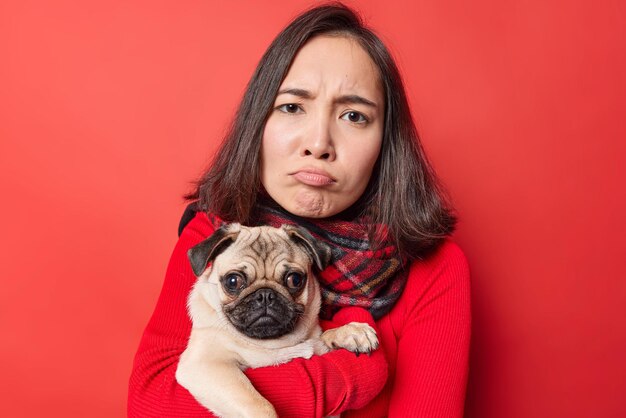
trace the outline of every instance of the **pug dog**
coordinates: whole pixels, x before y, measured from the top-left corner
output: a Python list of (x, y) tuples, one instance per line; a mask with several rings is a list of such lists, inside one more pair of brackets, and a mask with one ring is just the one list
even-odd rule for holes
[(280, 229), (267, 226), (247, 227), (234, 223), (217, 229), (210, 237), (189, 250), (188, 254), (193, 272), (198, 278), (188, 298), (188, 311), (192, 321), (192, 328), (187, 347), (181, 355), (175, 378), (205, 407), (219, 417), (277, 417), (274, 406), (258, 393), (242, 371), (249, 367), (260, 367), (284, 363), (298, 357), (309, 358), (315, 354), (323, 354), (334, 348), (344, 348), (357, 353), (370, 352), (378, 347), (378, 340), (374, 330), (367, 324), (354, 322), (322, 333), (318, 320), (321, 301), (320, 287), (313, 272), (323, 270), (330, 261), (332, 251), (326, 244), (317, 240), (303, 228), (284, 225)]

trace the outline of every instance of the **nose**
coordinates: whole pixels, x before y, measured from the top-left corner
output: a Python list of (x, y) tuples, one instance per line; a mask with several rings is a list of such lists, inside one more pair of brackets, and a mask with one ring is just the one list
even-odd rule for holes
[(254, 296), (255, 300), (259, 305), (264, 306), (268, 306), (266, 307), (272, 306), (276, 298), (276, 295), (273, 289), (264, 288), (256, 291)]
[(316, 159), (320, 159), (329, 161), (333, 161), (336, 157), (333, 139), (331, 132), (331, 125), (329, 117), (321, 116), (317, 118), (312, 118), (310, 127), (306, 133), (305, 131), (301, 149), (301, 156), (311, 156)]

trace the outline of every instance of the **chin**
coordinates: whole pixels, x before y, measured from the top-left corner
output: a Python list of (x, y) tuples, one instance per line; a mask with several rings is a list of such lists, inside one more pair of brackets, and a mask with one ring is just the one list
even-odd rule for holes
[(335, 202), (322, 195), (318, 192), (306, 190), (305, 192), (296, 194), (293, 199), (290, 199), (286, 202), (277, 201), (284, 209), (297, 216), (311, 218), (324, 218), (332, 216), (338, 213), (342, 210)]
[(293, 214), (301, 217), (318, 219), (319, 218), (326, 218), (332, 216), (339, 212), (333, 210), (329, 208), (322, 208), (318, 209), (316, 208), (300, 207), (296, 206), (290, 207), (283, 207), (284, 209)]

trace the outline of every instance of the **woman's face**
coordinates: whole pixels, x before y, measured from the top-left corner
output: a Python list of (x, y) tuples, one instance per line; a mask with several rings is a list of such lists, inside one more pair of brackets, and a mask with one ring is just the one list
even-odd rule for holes
[(383, 132), (384, 96), (377, 68), (365, 50), (354, 40), (344, 37), (318, 36), (308, 41), (297, 54), (286, 77), (281, 85), (272, 111), (264, 129), (261, 151), (261, 181), (268, 194), (283, 208), (298, 216), (317, 218), (332, 216), (349, 207), (364, 193), (380, 151)]

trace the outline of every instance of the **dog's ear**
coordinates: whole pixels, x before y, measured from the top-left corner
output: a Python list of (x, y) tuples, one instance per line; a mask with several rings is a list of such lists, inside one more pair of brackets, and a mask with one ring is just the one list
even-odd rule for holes
[(206, 268), (208, 263), (213, 260), (230, 245), (235, 241), (240, 231), (239, 224), (231, 224), (218, 228), (210, 237), (188, 250), (187, 254), (190, 261), (192, 269), (195, 275), (199, 277), (203, 273)]
[(331, 248), (328, 244), (315, 238), (303, 227), (288, 225), (283, 225), (282, 227), (293, 241), (305, 250), (320, 271), (324, 270), (330, 262), (332, 257)]

